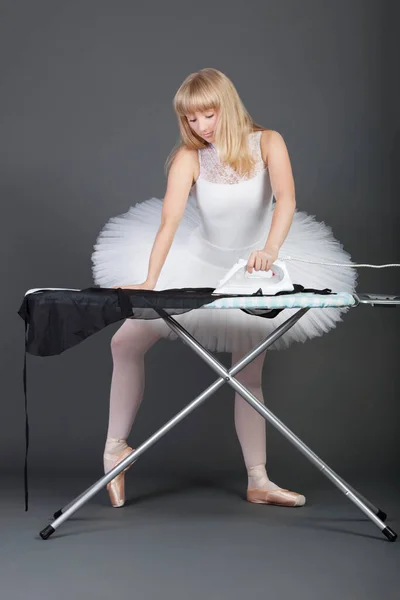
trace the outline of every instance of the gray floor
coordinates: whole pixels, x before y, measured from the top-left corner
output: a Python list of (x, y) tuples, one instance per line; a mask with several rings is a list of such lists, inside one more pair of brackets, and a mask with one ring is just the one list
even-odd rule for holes
[[(0, 520), (1, 531), (0, 579), (2, 600), (92, 598), (97, 600), (130, 597), (143, 600), (161, 598), (214, 600), (264, 597), (281, 600), (337, 600), (400, 599), (400, 540), (391, 544), (366, 517), (328, 481), (306, 486), (307, 506), (298, 509), (253, 505), (244, 500), (242, 481), (227, 478), (217, 481), (193, 481), (170, 478), (145, 479), (132, 471), (127, 476), (127, 504), (122, 510), (109, 507), (106, 492), (102, 491), (57, 530), (49, 540), (43, 542), (38, 534), (51, 520), (52, 514), (93, 482), (93, 478), (63, 479), (30, 477), (30, 508), (24, 513), (22, 477), (3, 479)], [(388, 477), (381, 482), (357, 481), (350, 482), (389, 515), (387, 524), (400, 534), (400, 490)]]

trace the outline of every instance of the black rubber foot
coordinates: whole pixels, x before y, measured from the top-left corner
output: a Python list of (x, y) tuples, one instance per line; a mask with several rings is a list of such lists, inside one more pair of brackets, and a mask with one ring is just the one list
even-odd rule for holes
[(397, 539), (397, 535), (391, 528), (387, 527), (385, 527), (382, 531), (389, 541), (393, 542)]
[(40, 535), (43, 540), (47, 540), (55, 531), (55, 529), (50, 525), (47, 526), (47, 527), (40, 532)]
[[(55, 512), (53, 516), (54, 518), (55, 519), (59, 518), (63, 513), (62, 514), (62, 509), (59, 509), (59, 510)], [(384, 520), (383, 518), (382, 520)], [(385, 516), (386, 518), (386, 515)]]
[(379, 508), (378, 511), (376, 514), (376, 515), (381, 521), (385, 521), (387, 518), (387, 514), (382, 511)]

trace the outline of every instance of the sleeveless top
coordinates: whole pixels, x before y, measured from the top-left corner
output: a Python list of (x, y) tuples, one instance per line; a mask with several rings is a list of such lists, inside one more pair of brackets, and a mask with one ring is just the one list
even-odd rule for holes
[(249, 133), (249, 148), (256, 161), (254, 169), (251, 177), (238, 175), (230, 166), (223, 165), (219, 158), (217, 148), (212, 144), (198, 150), (200, 166), (200, 173), (190, 193), (195, 200), (200, 214), (201, 222), (199, 234), (207, 244), (218, 250), (244, 250), (260, 243), (264, 243), (267, 233), (267, 223), (270, 211), (272, 207), (273, 195), (268, 169), (263, 162), (260, 144), (262, 130)]

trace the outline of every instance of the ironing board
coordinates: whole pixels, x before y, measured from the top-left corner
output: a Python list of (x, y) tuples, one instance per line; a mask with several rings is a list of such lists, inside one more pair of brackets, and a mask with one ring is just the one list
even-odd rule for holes
[[(377, 526), (388, 540), (394, 542), (398, 535), (384, 523), (388, 516), (352, 487), (323, 461), (241, 383), (235, 377), (238, 373), (286, 332), (310, 309), (322, 309), (332, 307), (355, 307), (361, 305), (396, 307), (400, 305), (400, 296), (372, 294), (331, 293), (329, 289), (317, 293), (297, 286), (294, 293), (283, 293), (272, 296), (215, 296), (212, 289), (207, 288), (154, 291), (90, 288), (83, 290), (64, 288), (35, 288), (27, 291), (18, 313), (25, 320), (25, 345), (24, 386), (26, 403), (26, 352), (42, 356), (61, 353), (107, 325), (126, 318), (162, 318), (174, 333), (210, 366), (218, 376), (214, 382), (117, 465), (64, 507), (53, 513), (54, 520), (40, 532), (41, 539), (47, 540), (59, 527), (124, 469), (135, 462), (138, 458), (226, 383), (242, 396), (256, 411), (279, 431)], [(216, 310), (221, 309), (240, 309), (259, 318), (272, 318), (281, 311), (287, 309), (296, 309), (288, 318), (230, 369), (226, 368), (173, 317), (189, 310)], [(27, 424), (27, 449), (29, 428)]]

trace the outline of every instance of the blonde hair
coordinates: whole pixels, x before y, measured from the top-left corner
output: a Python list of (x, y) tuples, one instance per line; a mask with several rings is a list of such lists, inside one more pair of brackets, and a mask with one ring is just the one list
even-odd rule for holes
[(196, 150), (207, 147), (209, 144), (192, 130), (185, 115), (192, 114), (197, 111), (202, 112), (212, 109), (219, 112), (217, 125), (214, 131), (215, 143), (219, 150), (219, 156), (222, 163), (230, 166), (241, 175), (250, 175), (254, 169), (255, 159), (251, 154), (248, 145), (248, 134), (254, 131), (259, 131), (265, 129), (254, 122), (244, 105), (232, 81), (224, 74), (216, 69), (210, 68), (205, 68), (190, 74), (184, 81), (176, 92), (173, 102), (173, 107), (178, 119), (178, 124), (180, 132), (180, 141), (167, 158), (165, 170), (167, 174), (178, 151), (183, 147)]

